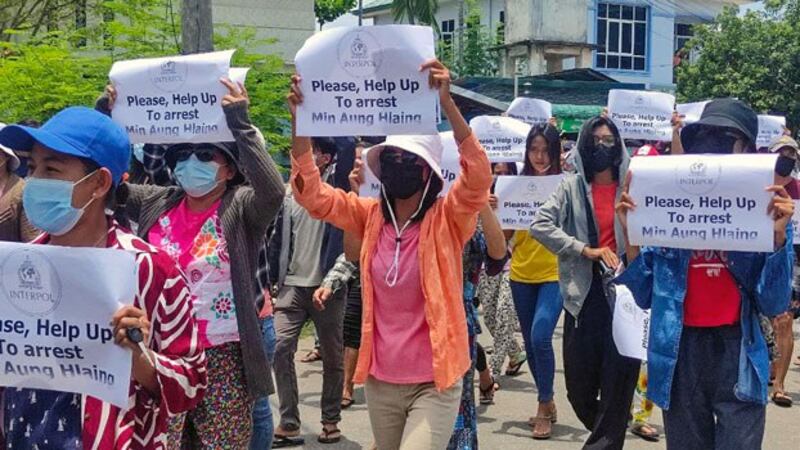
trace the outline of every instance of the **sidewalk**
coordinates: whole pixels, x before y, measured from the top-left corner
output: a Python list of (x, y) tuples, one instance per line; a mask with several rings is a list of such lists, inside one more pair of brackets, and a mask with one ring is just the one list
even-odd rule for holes
[[(553, 437), (547, 441), (534, 441), (530, 436), (530, 430), (526, 423), (528, 418), (535, 413), (536, 400), (535, 391), (531, 376), (526, 366), (520, 375), (514, 378), (504, 378), (499, 381), (502, 387), (495, 397), (495, 404), (488, 407), (479, 406), (479, 446), (484, 449), (520, 450), (539, 449), (579, 449), (588, 434), (575, 416), (566, 398), (563, 376), (561, 326), (560, 324), (554, 337), (557, 366), (555, 383), (559, 422), (553, 426)], [(317, 443), (316, 437), (320, 430), (318, 405), (321, 388), (322, 363), (305, 364), (298, 361), (297, 366), (301, 416), (304, 421), (302, 428), (306, 443), (304, 449), (340, 450), (345, 449), (369, 449), (372, 439), (368, 416), (362, 388), (357, 388), (355, 398), (356, 404), (342, 413), (343, 421), (340, 425), (344, 436), (342, 441), (335, 445), (324, 445)], [(793, 408), (780, 408), (771, 403), (767, 406), (767, 424), (763, 449), (783, 449), (800, 448), (800, 366), (793, 364), (787, 378), (787, 387), (795, 402)], [(636, 450), (658, 450), (666, 448), (663, 440), (659, 443), (648, 443), (629, 433), (625, 448)], [(304, 339), (299, 346), (298, 357), (304, 355), (313, 345), (313, 339)], [(655, 410), (652, 422), (663, 434), (663, 423), (660, 410)], [(481, 343), (491, 345), (491, 338), (485, 331), (480, 337)], [(277, 423), (277, 397), (273, 395), (272, 400)], [(800, 354), (800, 341), (796, 341), (795, 355)]]

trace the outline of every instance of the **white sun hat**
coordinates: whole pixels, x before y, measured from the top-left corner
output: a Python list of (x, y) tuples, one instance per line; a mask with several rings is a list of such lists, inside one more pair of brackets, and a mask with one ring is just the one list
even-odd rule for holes
[(385, 148), (397, 148), (416, 155), (423, 159), (429, 166), (434, 174), (444, 182), (441, 169), (441, 161), (443, 150), (443, 145), (440, 135), (435, 134), (433, 135), (396, 135), (388, 136), (385, 142), (374, 146), (366, 150), (367, 154), (366, 158), (368, 166), (378, 179), (381, 179), (380, 160), (380, 155)]
[[(20, 161), (18, 157), (14, 152), (14, 151), (4, 145), (0, 144), (0, 150), (8, 156), (8, 163), (7, 163), (9, 171), (15, 171), (20, 165)], [(1, 122), (0, 121), (0, 131), (7, 125)]]

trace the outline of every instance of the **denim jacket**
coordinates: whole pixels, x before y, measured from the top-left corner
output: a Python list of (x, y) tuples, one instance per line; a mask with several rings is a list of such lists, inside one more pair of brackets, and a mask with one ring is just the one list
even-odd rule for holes
[[(687, 288), (687, 273), (692, 250), (655, 247), (646, 247), (615, 282), (629, 287), (639, 307), (652, 310), (648, 356), (648, 398), (665, 410), (670, 407), (670, 396), (683, 325), (683, 304)], [(774, 253), (759, 253), (727, 252), (727, 266), (739, 286), (741, 297), (741, 321), (742, 337), (739, 364), (738, 381), (734, 389), (736, 397), (742, 401), (766, 404), (769, 373), (769, 361), (766, 343), (759, 324), (758, 312), (771, 317), (786, 311), (791, 294), (791, 287), (793, 258), (791, 225), (789, 228), (786, 245)]]

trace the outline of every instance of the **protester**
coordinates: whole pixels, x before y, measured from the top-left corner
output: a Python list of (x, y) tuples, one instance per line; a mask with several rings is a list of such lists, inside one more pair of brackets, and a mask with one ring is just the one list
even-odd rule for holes
[[(525, 353), (521, 348), (515, 336), (515, 332), (519, 329), (518, 319), (515, 312), (509, 284), (508, 270), (503, 270), (491, 277), (483, 270), (478, 286), (478, 298), (484, 314), (484, 323), (493, 339), (493, 352), (489, 360), (493, 382), (485, 390), (481, 386), (481, 396), (488, 400), (501, 385), (497, 382), (502, 374), (502, 369), (507, 356), (510, 362), (504, 375), (515, 376), (519, 373), (527, 358)], [(517, 166), (513, 163), (496, 163), (491, 165), (494, 176), (517, 175)], [(489, 199), (495, 209), (497, 199), (493, 192)]]
[[(554, 399), (555, 357), (552, 342), (553, 334), (561, 313), (562, 305), (558, 282), (558, 265), (556, 256), (532, 237), (528, 231), (506, 231), (506, 237), (512, 239), (512, 252), (510, 276), (510, 288), (522, 332), (528, 364), (538, 392), (538, 408), (535, 416), (531, 418), (534, 439), (549, 439), (552, 431), (552, 424), (558, 419)], [(550, 125), (535, 125), (530, 131), (526, 140), (526, 154), (522, 176), (537, 176), (556, 175), (561, 173), (559, 131)]]
[[(276, 214), (284, 193), (283, 182), (248, 114), (249, 98), (245, 87), (222, 79), (229, 92), (221, 103), (235, 142), (173, 145), (165, 151), (165, 159), (178, 183), (177, 187), (129, 185), (128, 213), (139, 225), (138, 234), (166, 251), (188, 275), (200, 329), (199, 338), (205, 346), (208, 359), (208, 387), (205, 397), (194, 410), (172, 417), (169, 446), (199, 448), (211, 445), (235, 448), (246, 448), (251, 439), (253, 400), (273, 393), (273, 383), (255, 303), (256, 296), (254, 278), (258, 261), (258, 250), (271, 220)], [(110, 110), (114, 105), (117, 91), (111, 86), (107, 90)]]
[[(344, 291), (339, 291), (322, 309), (315, 307), (313, 295), (320, 286), (324, 276), (334, 265), (337, 257), (343, 253), (342, 231), (311, 216), (299, 203), (293, 190), (289, 190), (284, 200), (284, 206), (276, 222), (276, 229), (270, 244), (270, 265), (276, 283), (273, 290), (276, 294), (275, 323), (277, 337), (275, 369), (280, 405), (280, 423), (275, 432), (276, 441), (274, 446), (283, 447), (303, 444), (299, 437), (301, 424), (296, 373), (294, 359), (302, 327), (309, 319), (314, 322), (323, 368), (323, 380), (321, 404), (322, 431), (318, 438), (321, 443), (335, 443), (342, 439), (338, 424), (341, 420), (341, 407), (344, 376), (343, 363), (343, 321), (345, 304)], [(315, 138), (312, 145), (315, 165), (325, 181), (343, 189), (349, 189), (349, 176), (355, 156), (354, 141), (349, 139)], [(313, 354), (307, 356), (304, 362), (313, 362)]]
[[(368, 150), (368, 166), (381, 181), (382, 192), (380, 200), (357, 197), (324, 184), (313, 161), (310, 139), (294, 135), (292, 181), (296, 201), (308, 209), (310, 214), (364, 238), (361, 253), (363, 314), (361, 347), (355, 378), (356, 383), (366, 383), (367, 402), (374, 436), (379, 449), (440, 449), (445, 447), (451, 436), (461, 397), (463, 376), (470, 366), (468, 341), (461, 285), (462, 249), (474, 232), (478, 213), (487, 203), (491, 179), (488, 159), (450, 96), (450, 73), (439, 61), (431, 60), (422, 65), (420, 71), (429, 71), (430, 86), (439, 90), (441, 106), (451, 124), (460, 150), (462, 173), (444, 199), (437, 197), (443, 186), (440, 164), (443, 145), (439, 136), (389, 136), (385, 143)], [(303, 98), (299, 85), (299, 76), (295, 76), (288, 99), (293, 116)]]
[[(774, 194), (767, 213), (774, 219), (775, 250), (771, 253), (731, 252), (626, 246), (626, 254), (630, 265), (618, 280), (629, 288), (639, 305), (653, 310), (648, 350), (649, 398), (663, 409), (668, 449), (761, 449), (764, 431), (769, 363), (766, 344), (758, 323), (758, 311), (769, 317), (786, 311), (790, 294), (793, 257), (790, 221), (795, 206), (783, 186), (771, 186), (767, 190)], [(684, 128), (681, 138), (685, 154), (722, 153), (738, 153), (753, 147), (758, 131), (757, 115), (740, 100), (720, 99), (708, 103), (699, 121)], [(630, 181), (629, 177), (617, 209), (620, 222), (627, 235), (627, 212), (636, 207), (627, 191)], [(708, 270), (709, 265), (719, 270)]]
[[(123, 219), (126, 190), (121, 182), (130, 158), (129, 141), (123, 130), (107, 117), (88, 108), (74, 107), (59, 112), (40, 129), (22, 126), (9, 126), (0, 131), (0, 144), (31, 152), (30, 175), (23, 194), (26, 211), (32, 224), (44, 232), (34, 243), (40, 245), (111, 248), (127, 251), (134, 255), (138, 269), (138, 283), (133, 305), (121, 307), (111, 319), (116, 343), (132, 351), (132, 371), (129, 409), (123, 409), (87, 395), (38, 389), (6, 389), (2, 394), (4, 432), (8, 448), (30, 449), (127, 448), (161, 449), (166, 445), (169, 416), (193, 409), (202, 398), (206, 383), (206, 361), (185, 278), (168, 255), (127, 232), (123, 225), (105, 212), (106, 207), (116, 208), (118, 218)], [(144, 337), (145, 351), (126, 337), (127, 329), (138, 328)]]
[[(20, 167), (20, 158), (10, 149), (0, 143), (0, 241), (23, 242), (32, 241), (38, 234), (36, 228), (30, 224), (24, 211), (22, 205), (23, 190), (26, 182), (14, 172)], [(6, 126), (0, 123), (0, 131)]]
[(616, 350), (611, 331), (611, 312), (603, 284), (603, 274), (617, 267), (625, 244), (624, 236), (614, 213), (615, 202), (621, 191), (620, 174), (625, 174), (630, 160), (617, 127), (606, 117), (596, 117), (585, 122), (580, 134), (575, 155), (576, 174), (566, 176), (557, 189), (539, 210), (531, 228), (531, 236), (558, 257), (560, 291), (567, 314), (564, 320), (564, 367), (568, 399), (579, 419), (591, 433), (583, 448), (620, 449), (624, 443), (630, 406), (639, 370), (639, 361), (621, 356)]
[(474, 302), (482, 267), (489, 276), (493, 276), (502, 271), (507, 259), (507, 251), (506, 242), (500, 224), (491, 207), (487, 204), (480, 212), (478, 229), (464, 247), (462, 255), (463, 275), (463, 298), (469, 338), (469, 352), (471, 364), (463, 378), (463, 385), (460, 404), (454, 430), (447, 448), (451, 450), (478, 450), (478, 428), (474, 385), (477, 357), (477, 335), (481, 332), (477, 309)]
[[(776, 405), (784, 407), (792, 407), (793, 399), (787, 394), (785, 381), (791, 361), (794, 348), (794, 338), (792, 326), (794, 318), (794, 312), (789, 310), (771, 319), (775, 335), (777, 357), (772, 363), (772, 388), (771, 399)], [(798, 171), (798, 163), (800, 148), (795, 140), (788, 136), (784, 135), (774, 141), (769, 148), (769, 153), (779, 154), (776, 166), (775, 184), (784, 187), (790, 197), (794, 200), (800, 200), (800, 191), (797, 180), (793, 177)], [(798, 266), (797, 255), (798, 246), (795, 245), (794, 277), (795, 284), (800, 276), (800, 270)]]

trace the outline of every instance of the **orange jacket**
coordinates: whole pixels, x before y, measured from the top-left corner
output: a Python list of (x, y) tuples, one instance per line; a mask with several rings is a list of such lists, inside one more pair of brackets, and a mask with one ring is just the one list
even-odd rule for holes
[[(489, 160), (475, 136), (471, 135), (461, 143), (459, 148), (462, 171), (452, 188), (444, 198), (440, 198), (426, 214), (421, 224), (418, 254), (425, 305), (425, 316), (430, 330), (433, 358), (434, 381), (438, 390), (442, 391), (461, 381), (470, 364), (465, 312), (463, 304), (462, 255), (463, 247), (474, 233), (477, 221), (477, 214), (487, 203), (492, 180)], [(312, 217), (328, 222), (337, 227), (363, 237), (361, 253), (362, 301), (363, 301), (361, 346), (354, 381), (363, 384), (368, 376), (372, 359), (374, 319), (373, 310), (373, 289), (371, 281), (371, 262), (384, 221), (379, 200), (359, 197), (353, 193), (346, 193), (321, 182), (319, 172), (313, 161), (312, 153), (308, 152), (293, 160), (291, 181), (295, 201), (306, 209)]]

